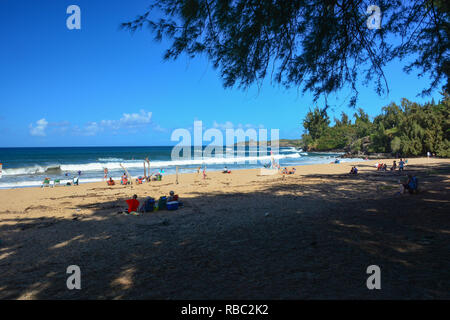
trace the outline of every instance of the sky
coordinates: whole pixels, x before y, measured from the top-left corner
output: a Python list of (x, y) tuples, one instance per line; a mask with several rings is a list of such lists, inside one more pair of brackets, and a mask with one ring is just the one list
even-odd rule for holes
[[(178, 128), (192, 129), (194, 121), (202, 121), (204, 128), (256, 128), (279, 129), (280, 138), (297, 139), (303, 134), (302, 119), (311, 107), (315, 106), (312, 95), (299, 93), (297, 89), (285, 89), (266, 80), (260, 89), (253, 87), (247, 90), (223, 88), (219, 73), (205, 57), (190, 59), (183, 57), (175, 61), (163, 62), (163, 54), (169, 43), (153, 41), (153, 36), (147, 28), (133, 34), (119, 28), (120, 22), (126, 22), (145, 12), (149, 5), (150, 0), (118, 1), (90, 0), (0, 0), (0, 7), (0, 143), (0, 147), (100, 146), (128, 146), (173, 145), (178, 141), (171, 141), (171, 133)], [(402, 97), (421, 103), (441, 99), (437, 89), (429, 98), (416, 97), (429, 83), (427, 79), (418, 78), (416, 74), (405, 74), (400, 63), (392, 63), (384, 69), (389, 82), (390, 92), (388, 96), (378, 96), (372, 87), (359, 86), (359, 105), (372, 117), (380, 113), (382, 107), (392, 102), (400, 103)], [(342, 111), (352, 115), (355, 110), (348, 108), (348, 92), (344, 90), (328, 99), (335, 105), (329, 117), (339, 116)], [(81, 30), (69, 30), (66, 25), (68, 6), (76, 4), (81, 10)]]

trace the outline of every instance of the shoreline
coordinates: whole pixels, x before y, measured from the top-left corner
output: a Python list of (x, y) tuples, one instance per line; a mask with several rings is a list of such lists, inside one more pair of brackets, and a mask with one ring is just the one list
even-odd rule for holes
[[(376, 172), (374, 164), (379, 162), (388, 164), (388, 172), (393, 160), (399, 159), (370, 159), (359, 161), (344, 161), (337, 164), (333, 163), (325, 163), (309, 164), (290, 166), (282, 166), (288, 168), (296, 168), (295, 175), (282, 175), (280, 169), (277, 174), (264, 176), (259, 175), (260, 169), (253, 168), (232, 170), (232, 174), (223, 174), (221, 170), (216, 170), (206, 171), (207, 179), (203, 181), (202, 173), (179, 173), (179, 184), (186, 183), (208, 181), (212, 178), (228, 177), (232, 178), (240, 174), (247, 176), (249, 175), (261, 178), (262, 180), (267, 179), (282, 180), (284, 176), (287, 178), (301, 176), (305, 174), (309, 174), (311, 171), (326, 175), (341, 174), (347, 174), (350, 170), (351, 166), (362, 166), (363, 168), (358, 168), (360, 173), (370, 171)], [(116, 184), (113, 186), (107, 186), (106, 180), (93, 182), (83, 182), (80, 178), (80, 184), (77, 186), (70, 186), (62, 185), (54, 187), (45, 187), (35, 186), (27, 187), (5, 188), (0, 189), (0, 202), (6, 192), (14, 194), (14, 191), (33, 191), (50, 189), (49, 191), (58, 190), (55, 192), (64, 191), (73, 191), (77, 194), (84, 192), (91, 188), (95, 188), (104, 187), (111, 190), (122, 188), (123, 190), (138, 188), (143, 188), (147, 186), (154, 187), (171, 185), (176, 188), (176, 174), (164, 174), (162, 181), (154, 181), (148, 182), (138, 185), (134, 180), (138, 177), (133, 177), (133, 185), (120, 185), (120, 180), (115, 180)], [(429, 164), (450, 163), (450, 159), (432, 158), (408, 158), (409, 162), (405, 167), (406, 169), (403, 175), (406, 175), (407, 167), (416, 164)], [(393, 174), (399, 174), (398, 169)]]
[[(398, 163), (398, 158), (369, 158), (368, 160), (357, 158), (341, 158), (340, 164), (364, 164), (368, 162), (373, 161), (387, 163), (390, 168), (393, 160), (397, 160)], [(307, 166), (323, 165), (334, 164), (333, 162), (329, 162), (325, 163), (318, 163), (310, 164), (312, 163), (302, 164), (290, 165), (286, 167), (292, 168), (294, 167), (297, 169)], [(9, 187), (0, 187), (0, 191), (3, 190), (7, 190), (20, 189), (41, 188), (40, 185), (30, 186), (23, 185), (25, 186)], [(83, 178), (80, 178), (80, 185), (93, 184), (107, 182), (101, 178), (87, 178), (90, 180), (97, 180), (95, 181), (83, 182)], [(424, 159), (432, 162), (441, 161), (445, 161), (447, 158), (433, 158), (418, 157), (414, 158), (405, 158), (409, 160), (416, 159)], [(260, 168), (241, 168), (237, 169), (233, 169), (232, 171), (258, 170), (259, 172)], [(223, 168), (219, 169), (213, 169), (209, 170), (207, 167), (207, 172), (221, 172)], [(167, 177), (175, 176), (174, 172), (169, 174), (164, 174), (162, 178)], [(188, 174), (197, 174), (194, 172), (186, 172), (182, 173), (179, 173), (180, 176)], [(120, 177), (112, 177), (115, 181), (120, 183)], [(73, 181), (70, 179), (60, 178), (61, 182), (66, 181)], [(329, 154), (329, 152), (313, 152), (319, 154)], [(63, 187), (69, 187), (64, 184), (62, 184), (56, 187), (58, 188)], [(183, 169), (196, 170), (195, 168), (184, 168), (182, 167), (179, 169)], [(135, 179), (139, 176), (133, 176), (133, 179)], [(348, 159), (355, 159), (354, 161)], [(54, 179), (51, 179), (52, 182)]]
[[(39, 185), (27, 185), (4, 187), (0, 186), (0, 190), (24, 189), (37, 188), (41, 188), (41, 182), (39, 182)], [(90, 177), (85, 179), (92, 180), (87, 182), (83, 182), (84, 177), (80, 177), (79, 183), (82, 185), (94, 183), (101, 183), (107, 181), (100, 178), (94, 178)], [(341, 164), (347, 163), (358, 163), (362, 161), (369, 161), (358, 158), (341, 158)], [(289, 167), (300, 167), (315, 165), (331, 164), (331, 162), (323, 163), (318, 162), (313, 164), (309, 163), (303, 164), (289, 165)], [(72, 182), (72, 178), (68, 180), (65, 176), (60, 178), (61, 184), (56, 188), (65, 187), (69, 187), (64, 184), (67, 182)], [(229, 168), (234, 171), (251, 170), (260, 170), (260, 168), (241, 168), (237, 169)], [(208, 169), (207, 167), (207, 172), (221, 172), (223, 168), (217, 169)], [(180, 165), (180, 170), (186, 169), (194, 171), (197, 169), (193, 168), (184, 168)], [(169, 174), (164, 174), (163, 177), (175, 176), (175, 173), (171, 173)], [(185, 172), (183, 173), (179, 173), (179, 175), (191, 174), (196, 172)], [(120, 183), (120, 177), (112, 177), (116, 182), (119, 181)], [(383, 161), (388, 161), (391, 159), (375, 159), (378, 161), (385, 160)], [(136, 178), (143, 175), (133, 175), (133, 179), (137, 179)], [(314, 152), (318, 154), (321, 154), (321, 152)], [(330, 154), (325, 152), (322, 154)], [(54, 177), (51, 181), (55, 181)], [(27, 181), (23, 181), (23, 183), (27, 183)], [(38, 181), (32, 181), (36, 183)], [(368, 159), (371, 160), (376, 160), (374, 159)], [(172, 169), (174, 169), (174, 165)]]

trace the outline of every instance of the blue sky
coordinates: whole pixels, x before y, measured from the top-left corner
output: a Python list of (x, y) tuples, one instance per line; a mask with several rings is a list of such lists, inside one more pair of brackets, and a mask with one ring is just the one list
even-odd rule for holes
[[(191, 128), (194, 120), (202, 120), (205, 127), (260, 127), (280, 129), (280, 138), (299, 138), (302, 132), (301, 121), (314, 102), (310, 94), (301, 95), (296, 89), (287, 90), (266, 81), (260, 90), (255, 87), (245, 91), (237, 89), (224, 89), (218, 73), (203, 56), (192, 60), (183, 57), (174, 62), (163, 62), (162, 57), (167, 44), (154, 42), (152, 33), (145, 29), (134, 34), (119, 29), (119, 24), (132, 19), (145, 11), (149, 4), (148, 0), (125, 1), (81, 0), (27, 0), (1, 0), (0, 5), (0, 39), (2, 46), (0, 53), (0, 147), (152, 145), (173, 145), (169, 138), (175, 128)], [(371, 87), (359, 86), (360, 95), (358, 105), (372, 116), (378, 114), (382, 107), (393, 101), (399, 103), (402, 97), (419, 102), (430, 101), (431, 97), (423, 99), (415, 96), (428, 85), (427, 79), (418, 79), (416, 75), (403, 73), (401, 64), (395, 63), (385, 69), (391, 91), (388, 97), (379, 97)], [(67, 7), (76, 3), (81, 9), (81, 30), (70, 30), (66, 27)], [(353, 115), (354, 110), (348, 108), (347, 92), (344, 90), (330, 99), (336, 106), (329, 116), (338, 115), (343, 111)], [(436, 101), (441, 98), (437, 91), (432, 96)]]

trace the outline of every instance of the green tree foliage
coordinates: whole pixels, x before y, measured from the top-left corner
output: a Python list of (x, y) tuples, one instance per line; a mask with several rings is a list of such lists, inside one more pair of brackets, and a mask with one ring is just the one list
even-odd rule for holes
[(303, 122), (303, 127), (306, 129), (313, 140), (317, 139), (323, 135), (327, 129), (329, 125), (330, 121), (327, 113), (326, 108), (320, 110), (317, 106), (313, 111), (310, 110), (307, 114)]
[(150, 9), (132, 21), (123, 23), (121, 27), (133, 31), (148, 26), (158, 40), (169, 44), (164, 59), (177, 59), (182, 54), (192, 57), (203, 54), (207, 56), (219, 70), (225, 87), (237, 86), (246, 88), (255, 83), (260, 84), (269, 74), (275, 82), (288, 87), (302, 87), (304, 91), (312, 92), (315, 98), (340, 90), (345, 86), (351, 88), (353, 92), (350, 104), (355, 106), (357, 99), (356, 87), (358, 76), (367, 84), (372, 83), (379, 94), (390, 90), (382, 68), (389, 62), (399, 58), (411, 63), (404, 66), (407, 72), (416, 69), (430, 76), (432, 82), (425, 93), (435, 88), (443, 81), (448, 80), (449, 66), (448, 16), (450, 2), (442, 0), (376, 0), (382, 15), (381, 29), (369, 29), (366, 23), (371, 13), (366, 12), (372, 1), (348, 0), (188, 0), (149, 0)]
[[(335, 119), (335, 126), (329, 126), (330, 121), (325, 109), (316, 108), (308, 113), (304, 120), (303, 125), (306, 131), (302, 138), (304, 147), (310, 150), (317, 150), (321, 151), (337, 149), (343, 149), (353, 152), (375, 152), (399, 154), (405, 156), (414, 156), (425, 155), (428, 151), (442, 157), (450, 157), (450, 97), (446, 93), (443, 98), (438, 104), (433, 102), (422, 105), (403, 99), (400, 106), (392, 103), (382, 108), (382, 113), (374, 118), (373, 123), (367, 114), (360, 107), (354, 115), (353, 124), (343, 112), (340, 119)], [(368, 141), (367, 148), (364, 148), (364, 141)]]

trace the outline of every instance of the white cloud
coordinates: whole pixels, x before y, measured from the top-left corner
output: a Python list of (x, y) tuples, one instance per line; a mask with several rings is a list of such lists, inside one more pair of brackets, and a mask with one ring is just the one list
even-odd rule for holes
[(84, 130), (83, 134), (89, 136), (93, 136), (97, 134), (98, 132), (103, 131), (103, 128), (98, 125), (97, 122), (90, 122), (83, 128)]
[(88, 122), (80, 126), (74, 125), (67, 121), (53, 122), (48, 122), (44, 119), (39, 120), (34, 124), (30, 124), (30, 134), (34, 136), (45, 136), (47, 128), (51, 129), (51, 132), (61, 134), (70, 133), (74, 135), (90, 136), (94, 136), (101, 132), (111, 132), (115, 134), (120, 132), (127, 133), (137, 133), (140, 129), (144, 129), (146, 127), (151, 128), (155, 131), (160, 132), (166, 132), (167, 130), (159, 125), (154, 123), (151, 121), (152, 113), (141, 109), (139, 113), (123, 113), (120, 119), (93, 121)]
[(117, 130), (126, 128), (131, 129), (143, 127), (151, 123), (152, 112), (148, 112), (144, 110), (140, 110), (140, 113), (131, 113), (133, 114), (124, 113), (122, 117), (118, 120), (101, 120), (99, 124), (101, 127), (106, 128)]
[(43, 118), (35, 122), (37, 123), (33, 127), (33, 123), (29, 125), (30, 131), (30, 135), (35, 136), (46, 136), (45, 129), (47, 128), (48, 124), (48, 123), (45, 118)]

